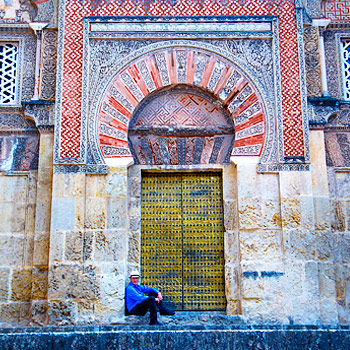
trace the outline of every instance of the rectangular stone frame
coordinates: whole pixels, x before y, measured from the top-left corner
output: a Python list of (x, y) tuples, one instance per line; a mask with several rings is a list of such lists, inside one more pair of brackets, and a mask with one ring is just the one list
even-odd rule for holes
[(128, 271), (136, 269), (140, 270), (141, 254), (141, 181), (142, 171), (153, 172), (197, 172), (215, 171), (222, 172), (223, 196), (224, 226), (224, 248), (225, 270), (225, 292), (227, 303), (226, 313), (229, 315), (236, 315), (241, 314), (241, 277), (240, 264), (239, 237), (237, 195), (237, 180), (236, 167), (232, 164), (226, 165), (211, 165), (175, 166), (161, 166), (133, 165), (128, 168), (128, 189), (129, 223), (129, 230), (127, 260), (127, 267)]

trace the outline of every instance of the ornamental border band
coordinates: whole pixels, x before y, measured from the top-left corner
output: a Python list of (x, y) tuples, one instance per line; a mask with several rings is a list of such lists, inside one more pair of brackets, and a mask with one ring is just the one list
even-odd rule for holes
[(170, 316), (175, 314), (175, 312), (165, 307), (163, 303), (163, 297), (161, 293), (158, 289), (152, 287), (144, 286), (139, 284), (140, 280), (140, 275), (138, 271), (132, 271), (129, 276), (130, 281), (125, 291), (125, 299), (126, 303), (125, 312), (126, 315), (137, 315), (141, 316), (145, 315), (149, 310), (150, 314), (150, 325), (162, 325), (157, 319), (157, 308), (161, 315), (168, 315)]

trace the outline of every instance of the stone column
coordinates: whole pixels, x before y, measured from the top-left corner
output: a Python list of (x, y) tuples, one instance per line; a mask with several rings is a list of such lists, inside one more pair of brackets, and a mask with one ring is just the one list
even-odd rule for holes
[(52, 180), (53, 162), (53, 127), (39, 127), (40, 135), (39, 162), (38, 168), (37, 191), (35, 219), (35, 228), (33, 258), (32, 287), (32, 320), (34, 324), (45, 325), (47, 321), (47, 292), (48, 282), (47, 277), (49, 258), (49, 250), (51, 211)]
[(62, 166), (54, 172), (53, 179), (52, 208), (49, 272), (48, 303), (48, 310), (49, 323), (58, 325), (71, 324), (102, 323), (109, 324), (123, 319), (124, 295), (128, 237), (127, 175), (127, 167), (110, 168), (107, 174), (87, 174), (81, 171), (82, 167), (73, 167), (74, 173), (68, 167)]
[(286, 280), (285, 267), (283, 261), (283, 254), (281, 220), (280, 197), (278, 174), (257, 174), (257, 166), (258, 158), (236, 157), (237, 169), (237, 185), (239, 245), (241, 276), (242, 315), (247, 322), (262, 323), (288, 323), (288, 315), (285, 286)]
[(322, 324), (334, 324), (338, 322), (338, 318), (336, 301), (337, 297), (336, 284), (335, 278), (336, 272), (336, 267), (333, 260), (333, 242), (336, 241), (336, 234), (332, 233), (331, 226), (331, 209), (329, 193), (326, 159), (324, 132), (322, 129), (310, 130), (310, 145), (311, 163), (312, 185), (315, 215), (315, 243), (318, 250), (317, 262), (318, 264), (318, 275), (320, 295), (320, 315)]
[(322, 86), (322, 96), (325, 97), (330, 97), (330, 95), (328, 91), (327, 76), (326, 68), (325, 51), (323, 32), (324, 30), (330, 22), (330, 19), (326, 19), (322, 18), (324, 19), (313, 19), (312, 21), (312, 25), (315, 26), (319, 27), (319, 48), (321, 72)]
[(313, 188), (311, 172), (307, 171), (284, 171), (279, 173), (283, 238), (284, 260), (286, 268), (287, 281), (286, 282), (286, 295), (285, 299), (289, 305), (288, 315), (290, 322), (298, 324), (317, 324), (320, 319), (319, 290), (317, 258), (319, 253), (319, 248), (317, 244), (318, 237), (315, 233), (315, 212), (312, 192)]

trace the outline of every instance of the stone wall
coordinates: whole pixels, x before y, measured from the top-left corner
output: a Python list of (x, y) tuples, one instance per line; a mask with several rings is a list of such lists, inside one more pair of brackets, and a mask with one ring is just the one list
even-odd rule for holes
[(53, 183), (52, 217), (51, 226), (49, 284), (48, 297), (48, 307), (49, 323), (55, 324), (82, 323), (109, 323), (123, 317), (124, 297), (128, 236), (127, 197), (127, 185), (126, 168), (112, 168), (107, 175), (61, 174), (54, 174)]
[(2, 218), (0, 228), (0, 316), (0, 322), (4, 325), (16, 324), (23, 325), (28, 325), (30, 319), (32, 284), (32, 267), (35, 224), (36, 194), (36, 176), (35, 172), (31, 172), (17, 175), (10, 175), (0, 174), (0, 210)]

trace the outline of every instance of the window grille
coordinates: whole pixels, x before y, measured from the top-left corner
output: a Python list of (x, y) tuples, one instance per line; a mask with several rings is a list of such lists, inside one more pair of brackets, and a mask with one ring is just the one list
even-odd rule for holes
[(343, 72), (343, 82), (344, 98), (346, 101), (350, 101), (350, 39), (346, 39), (341, 41), (341, 53)]
[(18, 57), (18, 46), (14, 44), (6, 43), (0, 43), (0, 104), (15, 104), (17, 99), (17, 75), (18, 65), (17, 61)]

